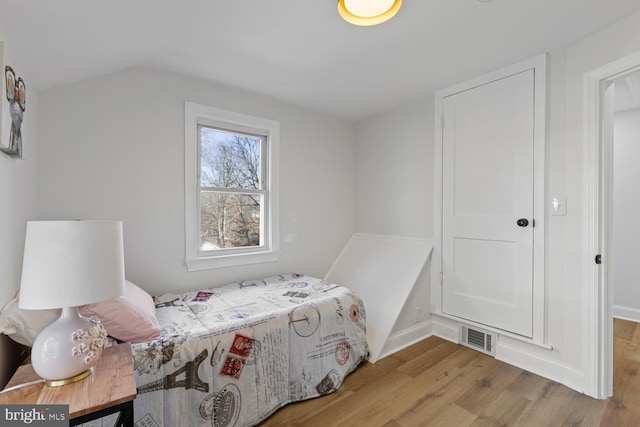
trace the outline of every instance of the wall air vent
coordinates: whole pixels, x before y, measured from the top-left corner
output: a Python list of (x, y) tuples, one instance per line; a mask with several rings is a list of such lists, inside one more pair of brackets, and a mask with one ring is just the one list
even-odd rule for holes
[(489, 355), (495, 356), (496, 334), (473, 327), (462, 325), (460, 327), (460, 344)]

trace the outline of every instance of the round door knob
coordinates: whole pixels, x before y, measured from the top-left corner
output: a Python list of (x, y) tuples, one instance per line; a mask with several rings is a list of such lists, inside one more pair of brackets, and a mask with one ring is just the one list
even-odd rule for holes
[(517, 225), (521, 227), (527, 227), (529, 223), (529, 222), (526, 218), (522, 218), (517, 220)]

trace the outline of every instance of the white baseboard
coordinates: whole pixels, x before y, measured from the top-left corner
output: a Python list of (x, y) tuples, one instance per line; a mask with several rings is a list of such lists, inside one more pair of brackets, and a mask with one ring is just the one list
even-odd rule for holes
[(393, 334), (388, 338), (381, 351), (378, 360), (383, 358), (412, 345), (419, 341), (429, 337), (432, 335), (432, 321), (427, 321), (421, 322), (411, 327)]
[[(545, 357), (544, 353), (552, 351), (538, 347), (534, 344), (528, 344), (499, 334), (496, 346), (496, 359), (570, 387), (575, 390), (582, 393), (584, 389), (585, 378), (583, 373), (558, 361)], [(455, 343), (459, 343), (459, 322), (449, 318), (432, 314), (433, 334)]]
[(496, 359), (562, 384), (579, 392), (584, 394), (584, 388), (585, 378), (583, 373), (573, 368), (558, 361), (552, 360), (541, 355), (526, 351), (522, 348), (515, 347), (520, 343), (515, 342), (516, 346), (502, 342), (499, 337), (496, 349)]
[(640, 309), (636, 308), (629, 307), (617, 305), (613, 305), (613, 317), (636, 322), (640, 322)]
[(441, 338), (445, 339), (454, 343), (459, 344), (460, 335), (459, 334), (459, 327), (458, 322), (452, 320), (445, 317), (439, 316), (432, 313), (433, 334)]

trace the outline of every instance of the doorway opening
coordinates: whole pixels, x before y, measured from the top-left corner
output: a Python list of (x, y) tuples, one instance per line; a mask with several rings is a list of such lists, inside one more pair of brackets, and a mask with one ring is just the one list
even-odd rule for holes
[(607, 398), (613, 394), (613, 312), (614, 232), (613, 228), (614, 162), (613, 154), (614, 132), (615, 81), (640, 71), (640, 51), (586, 74), (584, 82), (585, 127), (584, 166), (585, 224), (585, 260), (594, 259), (585, 263), (584, 277), (586, 282), (584, 298), (587, 304), (587, 322), (589, 335), (587, 341), (587, 393), (598, 398)]
[(640, 71), (617, 78), (614, 82), (614, 122), (613, 151), (613, 216), (612, 220), (613, 248), (615, 256), (612, 260), (613, 281), (613, 317), (640, 323), (640, 289), (636, 285), (640, 279), (636, 265), (637, 255), (640, 251), (640, 224), (637, 220), (637, 212), (640, 208), (637, 185), (640, 180), (640, 170), (637, 166), (640, 161)]

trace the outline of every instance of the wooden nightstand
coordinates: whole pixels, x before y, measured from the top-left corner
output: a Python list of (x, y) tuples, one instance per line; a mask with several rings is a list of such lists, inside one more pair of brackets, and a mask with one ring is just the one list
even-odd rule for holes
[[(136, 396), (136, 388), (133, 370), (133, 360), (129, 343), (107, 347), (95, 367), (92, 375), (78, 382), (58, 387), (49, 387), (41, 383), (14, 390), (0, 395), (0, 404), (69, 404), (70, 425), (74, 426), (118, 412), (121, 413), (116, 426), (123, 427), (132, 427), (134, 422), (133, 415), (133, 401)], [(30, 364), (20, 366), (5, 388), (7, 388), (39, 379)]]

